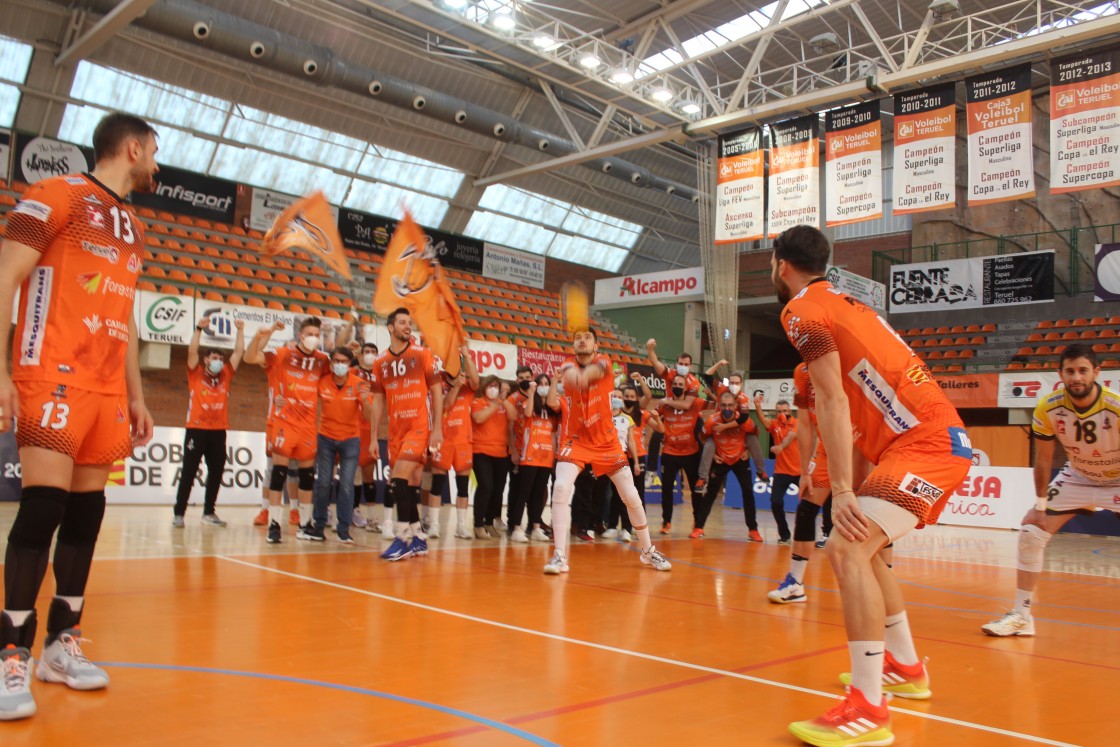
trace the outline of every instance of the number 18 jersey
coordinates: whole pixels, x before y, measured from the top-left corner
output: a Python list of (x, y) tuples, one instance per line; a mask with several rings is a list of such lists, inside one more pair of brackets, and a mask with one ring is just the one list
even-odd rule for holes
[(1063, 388), (1041, 398), (1034, 411), (1032, 430), (1037, 437), (1050, 440), (1056, 438), (1066, 451), (1070, 467), (1092, 483), (1114, 485), (1120, 483), (1120, 394), (1102, 386), (1096, 400), (1085, 410), (1079, 410)]

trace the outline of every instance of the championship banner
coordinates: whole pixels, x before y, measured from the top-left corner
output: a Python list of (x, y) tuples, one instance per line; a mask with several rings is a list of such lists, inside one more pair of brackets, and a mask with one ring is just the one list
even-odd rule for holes
[(499, 246), (486, 242), (484, 246), (482, 273), (484, 277), (539, 289), (544, 288), (546, 262), (543, 256)]
[(1054, 251), (1041, 251), (936, 262), (896, 265), (891, 269), (890, 300), (891, 313), (917, 312), (932, 309), (972, 309), (987, 306), (1053, 302), (1054, 266)]
[(195, 297), (184, 296), (141, 290), (134, 304), (134, 314), (140, 341), (184, 346), (189, 345), (197, 321), (195, 314)]
[(814, 114), (793, 120), (770, 125), (771, 150), (768, 183), (768, 237), (774, 238), (788, 228), (798, 225), (820, 226), (819, 185), (819, 155), (818, 116)]
[(761, 130), (752, 129), (719, 137), (717, 170), (716, 211), (714, 241), (717, 245), (761, 239), (764, 234), (764, 156), (761, 146)]
[(998, 467), (974, 465), (965, 480), (950, 497), (938, 519), (938, 524), (1009, 529), (1018, 529), (1023, 517), (1034, 502), (1033, 469), (1025, 467)]
[(543, 373), (553, 378), (562, 364), (570, 358), (571, 354), (522, 347), (518, 349), (518, 365), (527, 366), (532, 370), (534, 377)]
[(826, 112), (826, 222), (829, 227), (882, 218), (883, 213), (882, 198), (882, 135), (879, 102), (876, 100)]
[(897, 215), (950, 208), (956, 205), (955, 173), (956, 97), (955, 84), (951, 83), (894, 96), (893, 213)]
[(969, 206), (1027, 198), (1035, 196), (1033, 157), (1031, 82), (1031, 66), (1027, 64), (992, 73), (966, 79), (968, 138)]
[(1050, 193), (1060, 193), (1120, 185), (1120, 48), (1064, 58), (1051, 62), (1051, 88), (1050, 105), (1051, 127), (1051, 154)]
[(11, 132), (6, 130), (0, 132), (0, 180), (7, 180), (10, 172), (11, 150)]
[(235, 205), (237, 194), (237, 183), (203, 175), (177, 168), (161, 165), (154, 179), (154, 190), (149, 193), (133, 193), (131, 198), (134, 205), (147, 207), (153, 210), (185, 215), (232, 225), (235, 221)]
[(1110, 243), (1108, 244), (1096, 244), (1095, 249), (1095, 258), (1096, 270), (1094, 280), (1094, 301), (1120, 301), (1120, 243)]
[(10, 175), (13, 180), (21, 180), (29, 184), (33, 184), (43, 179), (67, 174), (88, 172), (93, 168), (93, 149), (45, 137), (40, 137), (17, 132), (15, 136), (15, 150), (14, 164)]
[(885, 312), (887, 308), (886, 299), (886, 285), (835, 266), (828, 266), (826, 273), (826, 278), (833, 287), (855, 298), (875, 310)]

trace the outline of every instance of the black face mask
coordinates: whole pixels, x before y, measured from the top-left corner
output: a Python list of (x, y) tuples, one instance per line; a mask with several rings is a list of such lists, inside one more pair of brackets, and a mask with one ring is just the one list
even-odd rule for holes
[(524, 380), (519, 382), (519, 389), (523, 392), (527, 392), (531, 385), (531, 381)]
[(672, 388), (672, 392), (675, 398), (681, 398), (684, 394), (685, 389), (681, 388)]
[(638, 405), (637, 401), (633, 400), (624, 400), (624, 407), (627, 409), (634, 409)]

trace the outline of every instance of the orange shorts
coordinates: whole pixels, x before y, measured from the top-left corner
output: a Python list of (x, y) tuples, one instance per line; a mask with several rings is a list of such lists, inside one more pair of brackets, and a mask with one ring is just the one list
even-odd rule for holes
[(14, 382), (19, 396), (20, 417), (17, 422), (15, 435), (18, 447), (38, 447), (68, 455), (79, 465), (109, 465), (128, 456), (132, 450), (131, 435), (127, 399), (124, 394), (106, 394), (48, 382), (19, 380)]
[(930, 429), (923, 439), (917, 437), (921, 429), (907, 439), (907, 443), (890, 447), (880, 455), (880, 459), (857, 491), (857, 495), (876, 497), (901, 506), (917, 516), (918, 527), (935, 523), (948, 499), (965, 479), (972, 465), (972, 451), (962, 427)]
[(390, 465), (394, 465), (399, 461), (406, 461), (421, 464), (426, 464), (428, 460), (428, 448), (430, 440), (430, 432), (419, 428), (403, 434), (395, 434), (391, 432), (388, 442), (389, 461)]
[(811, 485), (815, 489), (830, 488), (830, 479), (828, 469), (828, 459), (822, 443), (819, 440), (812, 461)]
[(271, 456), (286, 458), (291, 461), (301, 462), (312, 461), (316, 458), (317, 450), (317, 433), (279, 420), (274, 425), (274, 430), (269, 441), (271, 448), (268, 450)]
[(471, 445), (464, 443), (449, 443), (445, 442), (441, 447), (440, 451), (432, 455), (431, 464), (433, 468), (446, 472), (453, 469), (456, 475), (466, 475), (473, 469), (473, 455)]
[(590, 463), (595, 476), (609, 476), (625, 468), (630, 467), (630, 463), (617, 441), (603, 446), (591, 446), (575, 441), (570, 441), (562, 445), (557, 455), (557, 462), (567, 462), (577, 465), (581, 470)]

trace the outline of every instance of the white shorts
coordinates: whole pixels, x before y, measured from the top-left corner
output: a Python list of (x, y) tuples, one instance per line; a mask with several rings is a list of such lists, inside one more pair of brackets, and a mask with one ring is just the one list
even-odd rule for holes
[(867, 496), (857, 496), (857, 501), (860, 509), (866, 518), (879, 526), (887, 536), (890, 543), (897, 541), (901, 536), (914, 529), (918, 523), (918, 518), (914, 513), (899, 505), (877, 497)]
[(1092, 514), (1095, 510), (1107, 510), (1120, 513), (1120, 484), (1100, 484), (1092, 482), (1071, 467), (1068, 462), (1050, 483), (1048, 491), (1049, 500), (1046, 507), (1048, 512), (1060, 513), (1079, 512)]

